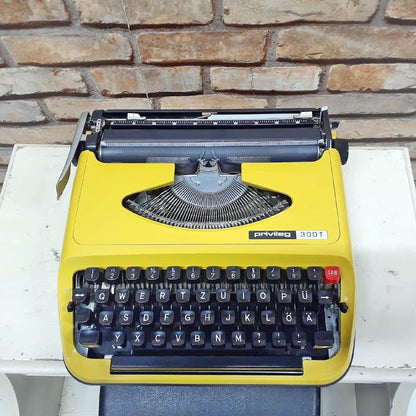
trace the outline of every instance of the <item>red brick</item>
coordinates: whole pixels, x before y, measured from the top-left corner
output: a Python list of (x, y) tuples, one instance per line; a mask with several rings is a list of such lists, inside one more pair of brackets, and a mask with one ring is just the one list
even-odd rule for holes
[(67, 23), (69, 19), (63, 0), (0, 0), (0, 26), (26, 26), (26, 27), (42, 25), (54, 25)]
[(210, 73), (211, 79), (211, 86), (214, 91), (271, 91), (290, 92), (315, 91), (318, 89), (321, 70), (318, 66), (299, 66), (295, 67), (272, 67), (230, 68), (212, 68)]
[(127, 38), (119, 34), (81, 35), (63, 35), (59, 34), (37, 35), (14, 36), (4, 36), (1, 38), (14, 59), (20, 64), (52, 65), (79, 64), (106, 62), (116, 63), (117, 62), (131, 62), (132, 50)]
[(163, 64), (166, 63), (195, 63), (199, 62), (208, 63), (224, 62), (225, 63), (259, 63), (265, 61), (267, 41), (267, 31), (261, 30), (246, 32), (183, 32), (149, 33), (142, 34), (138, 36), (138, 44), (142, 60), (145, 63)]
[(277, 97), (277, 107), (282, 108), (311, 107), (319, 108), (323, 106), (328, 106), (330, 114), (335, 115), (368, 115), (391, 114), (411, 114), (416, 112), (416, 104), (415, 95), (410, 93), (406, 94), (381, 93), (377, 94), (355, 93), (348, 93), (344, 94), (313, 94), (294, 96), (283, 96)]
[(209, 94), (207, 95), (183, 96), (177, 97), (179, 96), (165, 97), (160, 99), (161, 108), (164, 109), (220, 109), (233, 108), (237, 109), (248, 108), (267, 108), (267, 100), (258, 98), (247, 97), (238, 95), (214, 94)]
[(69, 94), (84, 94), (88, 92), (87, 87), (79, 72), (75, 70), (65, 69), (51, 69), (32, 67), (25, 67), (21, 68), (6, 68), (0, 69), (0, 97), (14, 96), (34, 94), (54, 93)]
[(59, 120), (77, 120), (82, 112), (87, 111), (91, 113), (92, 111), (102, 109), (152, 109), (152, 100), (144, 98), (131, 98), (109, 99), (74, 98), (50, 98), (45, 100), (46, 105), (55, 118)]
[(391, 0), (389, 1), (385, 16), (389, 20), (395, 21), (397, 23), (403, 22), (404, 23), (412, 23), (416, 22), (416, 2), (413, 0)]
[(239, 0), (224, 0), (224, 23), (231, 25), (258, 25), (281, 24), (295, 22), (367, 22), (375, 14), (378, 4), (378, 0), (353, 1), (347, 0), (249, 0), (243, 1)]
[(416, 89), (416, 64), (365, 64), (348, 66), (341, 64), (332, 67), (329, 73), (328, 86), (328, 90), (336, 92), (349, 91), (395, 91), (411, 89)]
[(19, 123), (42, 122), (47, 120), (42, 112), (40, 107), (36, 101), (31, 101), (15, 100), (17, 101), (0, 101), (0, 123)]
[(108, 96), (114, 96), (129, 95), (151, 93), (164, 93), (181, 92), (186, 93), (202, 91), (202, 77), (200, 67), (184, 67), (152, 68), (143, 68), (109, 67), (93, 69), (91, 73), (98, 88), (103, 95)]
[(126, 26), (126, 16), (131, 27), (158, 25), (202, 25), (211, 22), (213, 18), (213, 9), (211, 0), (144, 0), (124, 0), (125, 8), (125, 14), (120, 0), (96, 0), (92, 1), (76, 0), (76, 3), (81, 15), (81, 19), (84, 24), (99, 25), (109, 25)]
[(283, 60), (309, 61), (330, 60), (335, 60), (339, 61), (355, 59), (399, 59), (404, 60), (409, 59), (414, 60), (416, 56), (416, 32), (408, 30), (392, 28), (323, 27), (315, 26), (300, 26), (295, 28), (281, 30), (278, 37), (277, 48), (277, 58)]

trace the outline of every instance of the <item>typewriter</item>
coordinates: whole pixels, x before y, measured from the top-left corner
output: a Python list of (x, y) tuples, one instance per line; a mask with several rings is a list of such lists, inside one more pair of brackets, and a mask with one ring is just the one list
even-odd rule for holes
[(71, 162), (77, 166), (72, 193), (59, 273), (58, 298), (64, 361), (72, 376), (86, 383), (235, 384), (325, 385), (339, 380), (348, 370), (353, 353), (355, 283), (344, 196), (341, 166), (348, 158), (348, 144), (336, 138), (326, 109), (304, 109), (196, 111), (159, 111), (155, 110), (95, 111), (91, 114), (83, 113), (78, 124), (67, 162), (56, 187), (60, 195), (68, 179)]

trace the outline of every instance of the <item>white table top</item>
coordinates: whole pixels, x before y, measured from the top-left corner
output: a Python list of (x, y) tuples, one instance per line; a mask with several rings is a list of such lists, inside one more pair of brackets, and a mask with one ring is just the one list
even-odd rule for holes
[[(416, 382), (416, 326), (414, 321), (416, 314), (416, 199), (407, 148), (359, 148), (353, 147), (350, 152), (350, 158), (343, 170), (357, 280), (357, 298), (356, 347), (352, 366), (343, 381), (348, 382)], [(67, 375), (62, 359), (57, 310), (57, 274), (70, 193), (71, 181), (61, 200), (56, 201), (55, 184), (68, 152), (68, 146), (34, 145), (15, 145), (0, 199), (0, 279), (1, 283), (0, 298), (0, 372), (45, 375)]]

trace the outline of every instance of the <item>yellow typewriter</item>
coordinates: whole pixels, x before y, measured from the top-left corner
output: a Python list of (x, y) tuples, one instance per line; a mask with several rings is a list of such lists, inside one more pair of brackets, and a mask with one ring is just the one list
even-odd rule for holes
[(355, 283), (344, 196), (341, 167), (348, 157), (347, 142), (333, 138), (327, 108), (317, 109), (194, 111), (96, 111), (81, 116), (67, 162), (57, 186), (58, 195), (62, 192), (68, 178), (71, 161), (77, 164), (59, 273), (58, 298), (64, 361), (72, 376), (86, 383), (225, 384), (248, 384), (325, 385), (339, 380), (349, 368), (353, 352)]

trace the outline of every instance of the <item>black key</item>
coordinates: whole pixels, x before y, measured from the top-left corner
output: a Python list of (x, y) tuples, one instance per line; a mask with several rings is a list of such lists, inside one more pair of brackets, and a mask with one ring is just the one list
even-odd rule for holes
[(156, 302), (162, 303), (166, 303), (169, 302), (170, 298), (170, 290), (168, 289), (158, 289), (156, 292)]
[(231, 294), (229, 289), (221, 288), (216, 291), (216, 298), (217, 302), (222, 303), (226, 303), (230, 301), (230, 298)]
[(154, 315), (153, 311), (141, 311), (139, 316), (139, 320), (141, 325), (150, 325), (153, 323)]
[(135, 296), (135, 302), (139, 304), (143, 304), (148, 302), (150, 298), (150, 291), (146, 289), (140, 289), (136, 291)]
[(268, 266), (266, 269), (266, 279), (271, 281), (275, 282), (279, 281), (281, 276), (280, 269), (279, 267), (275, 266)]
[(242, 311), (241, 314), (241, 324), (246, 325), (254, 325), (255, 323), (255, 312), (253, 311)]
[(160, 321), (161, 325), (170, 325), (173, 323), (174, 319), (174, 312), (171, 310), (162, 310), (160, 313)]
[(221, 323), (224, 325), (233, 325), (235, 322), (235, 311), (233, 310), (225, 310), (221, 311)]
[(300, 283), (302, 278), (301, 268), (299, 267), (288, 267), (286, 271), (287, 282), (297, 284), (295, 283)]
[(291, 303), (292, 299), (292, 294), (291, 290), (283, 289), (277, 291), (277, 299), (278, 303), (288, 304)]
[(88, 292), (87, 288), (75, 288), (74, 290), (73, 288), (73, 293), (72, 300), (78, 304), (83, 303), (87, 304), (88, 302)]
[(213, 331), (211, 334), (211, 345), (214, 347), (224, 347), (225, 345), (225, 332), (223, 331)]
[(196, 294), (196, 301), (199, 303), (206, 303), (210, 301), (210, 290), (208, 289), (197, 289)]
[(145, 332), (143, 331), (136, 331), (131, 333), (131, 345), (134, 347), (142, 347), (144, 344), (145, 346)]
[(309, 289), (301, 289), (297, 291), (298, 297), (298, 299), (299, 303), (306, 304), (312, 303), (312, 291)]
[(101, 304), (107, 303), (109, 300), (110, 294), (110, 290), (108, 289), (97, 289), (94, 294), (95, 302)]
[(310, 283), (318, 283), (323, 281), (323, 271), (321, 267), (317, 267), (313, 266), (314, 267), (308, 267), (307, 270), (307, 278)]
[(195, 312), (191, 310), (186, 310), (188, 311), (181, 311), (181, 323), (184, 325), (192, 325), (195, 321)]
[(112, 266), (114, 267), (110, 267), (106, 268), (104, 277), (107, 282), (111, 284), (112, 283), (118, 283), (121, 279), (121, 271), (119, 267), (118, 267)]
[(116, 289), (115, 294), (115, 302), (120, 304), (124, 304), (128, 302), (130, 297), (130, 290), (128, 289)]
[(291, 326), (296, 325), (296, 315), (295, 311), (289, 310), (291, 311), (284, 311), (282, 315), (282, 319), (283, 325), (286, 325)]
[(165, 274), (167, 280), (170, 281), (176, 281), (180, 279), (181, 277), (181, 268), (176, 266), (171, 266), (167, 268)]
[(254, 348), (265, 347), (266, 345), (266, 333), (264, 332), (257, 332), (257, 331), (252, 333), (252, 344)]
[(113, 347), (117, 347), (121, 348), (125, 346), (126, 340), (126, 335), (124, 332), (120, 331), (113, 331), (111, 335), (111, 343)]
[(88, 329), (80, 331), (79, 339), (79, 343), (84, 347), (89, 348), (95, 348), (100, 346), (101, 344), (101, 334), (99, 330), (95, 330)]
[(125, 273), (126, 281), (129, 282), (133, 283), (138, 281), (140, 279), (141, 269), (140, 267), (128, 267)]
[(179, 289), (177, 290), (176, 291), (176, 301), (179, 303), (185, 303), (189, 302), (190, 298), (190, 290), (188, 289)]
[(124, 310), (119, 312), (119, 324), (124, 326), (128, 326), (132, 325), (134, 314), (133, 316), (133, 311), (129, 310)]
[(205, 336), (204, 332), (200, 331), (194, 331), (192, 332), (191, 333), (191, 346), (194, 347), (203, 347), (205, 343)]
[(272, 335), (272, 346), (278, 348), (287, 346), (286, 345), (286, 336), (285, 332), (273, 332)]
[(333, 347), (334, 343), (334, 337), (332, 332), (328, 331), (318, 331), (314, 333), (314, 348), (323, 349), (328, 349)]
[(206, 279), (209, 281), (216, 281), (220, 279), (220, 268), (215, 266), (209, 266), (211, 267), (207, 267), (205, 271)]
[(171, 343), (173, 347), (181, 347), (185, 346), (185, 332), (183, 331), (173, 331), (171, 334)]
[(237, 302), (240, 303), (249, 303), (251, 299), (251, 291), (248, 289), (238, 289), (236, 293)]
[(160, 267), (148, 267), (145, 272), (145, 277), (148, 282), (152, 282), (153, 283), (159, 281), (160, 277)]
[(166, 338), (166, 333), (163, 331), (154, 331), (156, 332), (152, 332), (151, 338), (151, 342), (153, 347), (161, 347), (165, 346)]
[(266, 303), (270, 302), (271, 297), (270, 296), (270, 290), (268, 289), (258, 289), (256, 292), (256, 298), (258, 303)]
[(227, 281), (232, 282), (236, 282), (240, 280), (241, 272), (239, 267), (235, 266), (228, 266), (226, 269), (226, 277)]
[(252, 267), (247, 267), (246, 272), (246, 279), (247, 281), (252, 283), (256, 283), (260, 281), (261, 275), (260, 268), (258, 267), (250, 266)]
[(211, 325), (215, 323), (215, 312), (211, 310), (203, 310), (205, 311), (201, 311), (200, 317), (200, 321), (202, 325)]
[(199, 281), (201, 273), (201, 271), (200, 267), (192, 266), (186, 268), (186, 280), (192, 282)]
[(98, 323), (103, 326), (109, 326), (112, 324), (114, 315), (113, 311), (101, 311), (99, 315)]
[(101, 280), (101, 270), (98, 268), (90, 267), (92, 268), (87, 268), (84, 272), (83, 277), (84, 281), (85, 281), (90, 284), (95, 284), (100, 282)]
[(295, 347), (299, 348), (303, 348), (305, 347), (307, 343), (306, 336), (305, 332), (293, 332), (292, 335), (292, 346)]
[(263, 325), (274, 325), (276, 320), (275, 317), (275, 312), (273, 311), (268, 310), (265, 310), (261, 311), (261, 321)]
[(232, 345), (234, 347), (244, 347), (245, 345), (245, 333), (241, 331), (233, 331), (231, 335)]
[(78, 324), (83, 325), (88, 325), (92, 323), (93, 319), (93, 315), (91, 310), (87, 308), (81, 307), (77, 307), (75, 311), (75, 320)]
[(302, 324), (306, 326), (313, 326), (317, 324), (317, 317), (316, 312), (312, 311), (303, 311), (302, 314)]
[(331, 305), (333, 302), (333, 295), (331, 291), (327, 290), (318, 290), (317, 295), (318, 299), (318, 303), (322, 305)]

